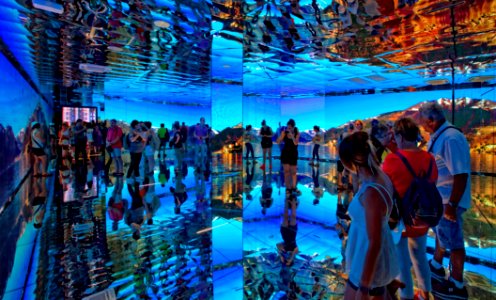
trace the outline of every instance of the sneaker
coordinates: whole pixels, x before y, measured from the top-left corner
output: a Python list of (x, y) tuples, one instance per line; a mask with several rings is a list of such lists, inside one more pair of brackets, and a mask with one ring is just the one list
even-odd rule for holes
[(437, 283), (432, 286), (432, 293), (436, 298), (448, 300), (461, 300), (468, 299), (468, 293), (466, 287), (458, 288), (452, 281), (448, 280), (441, 283)]
[(444, 268), (437, 269), (431, 264), (432, 260), (429, 260), (429, 265), (431, 273), (431, 280), (433, 283), (436, 282), (441, 282), (445, 281), (445, 278), (446, 276)]

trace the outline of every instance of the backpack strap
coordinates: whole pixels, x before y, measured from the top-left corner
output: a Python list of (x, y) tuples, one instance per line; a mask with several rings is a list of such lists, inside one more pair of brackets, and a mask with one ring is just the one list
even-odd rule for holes
[(457, 130), (461, 132), (463, 132), (460, 129), (454, 126), (447, 126), (434, 138), (428, 149), (428, 152), (432, 152), (433, 147), (439, 137), (448, 129), (452, 128)]
[[(416, 178), (421, 177), (414, 173), (415, 172), (413, 168), (408, 161), (404, 155), (403, 155), (398, 151), (393, 154), (395, 154), (401, 159), (403, 163), (407, 168), (410, 173), (414, 178)], [(428, 170), (424, 178), (430, 178), (430, 177), (432, 170), (433, 161), (431, 157), (429, 165)]]
[[(390, 210), (390, 206), (387, 199), (388, 197), (391, 202), (393, 205), (393, 198), (384, 186), (380, 184), (376, 183), (369, 183), (368, 186), (374, 188), (380, 194), (384, 201), (386, 205), (387, 210), (388, 214)], [(386, 196), (387, 194), (387, 198)]]

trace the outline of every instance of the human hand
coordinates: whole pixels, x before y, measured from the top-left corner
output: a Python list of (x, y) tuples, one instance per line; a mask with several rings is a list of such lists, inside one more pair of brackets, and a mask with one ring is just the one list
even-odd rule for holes
[(445, 204), (444, 207), (444, 213), (443, 217), (449, 221), (453, 222), (457, 222), (456, 209), (456, 208), (448, 204)]

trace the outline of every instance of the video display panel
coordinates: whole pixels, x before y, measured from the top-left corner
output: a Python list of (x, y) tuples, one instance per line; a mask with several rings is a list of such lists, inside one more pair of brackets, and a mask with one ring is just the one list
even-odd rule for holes
[(67, 122), (70, 124), (77, 121), (79, 119), (80, 119), (87, 123), (96, 122), (97, 120), (97, 107), (63, 107), (62, 110), (62, 120), (64, 123)]

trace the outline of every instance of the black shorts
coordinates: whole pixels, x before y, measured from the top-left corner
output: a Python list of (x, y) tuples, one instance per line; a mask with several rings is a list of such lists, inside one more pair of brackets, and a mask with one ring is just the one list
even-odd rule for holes
[(33, 155), (38, 156), (46, 156), (46, 154), (43, 148), (32, 148), (32, 151), (31, 151)]
[(283, 150), (281, 154), (281, 161), (283, 165), (286, 164), (293, 166), (296, 166), (297, 164), (298, 156), (298, 152), (291, 152), (285, 151)]
[(273, 142), (271, 141), (262, 141), (261, 144), (262, 149), (272, 148), (273, 144)]
[(297, 246), (296, 242), (297, 230), (298, 230), (297, 225), (293, 225), (295, 226), (281, 226), (280, 229), (281, 237), (283, 238), (285, 251), (293, 251)]

